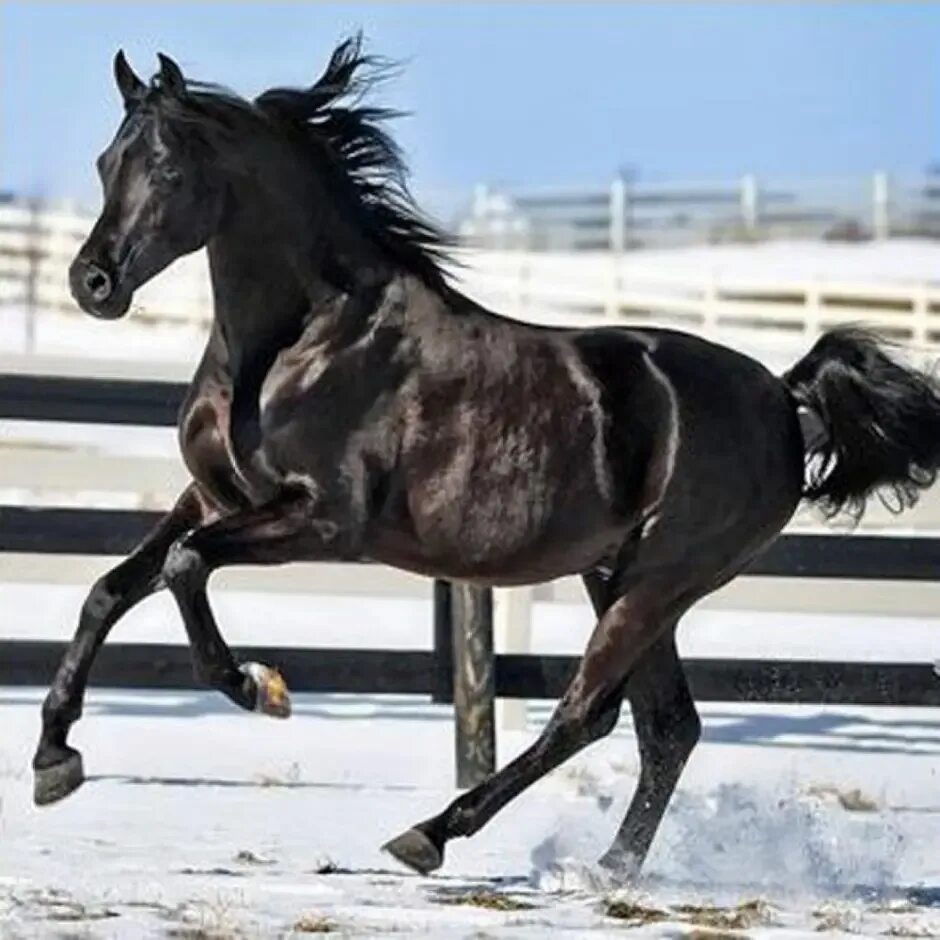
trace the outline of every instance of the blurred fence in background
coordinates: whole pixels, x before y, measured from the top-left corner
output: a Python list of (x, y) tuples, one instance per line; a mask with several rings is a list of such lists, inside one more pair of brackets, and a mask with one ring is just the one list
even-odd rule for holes
[(893, 177), (881, 171), (868, 177), (765, 181), (751, 175), (727, 182), (658, 183), (633, 181), (622, 175), (606, 186), (566, 189), (504, 190), (478, 185), (469, 214), (459, 224), (459, 234), (466, 244), (488, 248), (569, 251), (615, 251), (735, 242), (759, 242), (771, 239), (818, 238), (845, 241), (899, 237), (940, 237), (940, 171), (909, 178)]
[[(609, 192), (568, 197), (519, 197), (513, 205), (542, 216), (544, 238), (522, 239), (527, 248), (484, 248), (492, 240), (463, 226), (466, 244), (457, 251), (456, 282), (471, 296), (498, 311), (544, 323), (588, 324), (590, 316), (687, 329), (733, 345), (766, 359), (764, 348), (786, 356), (829, 325), (862, 320), (894, 337), (928, 347), (940, 341), (940, 239), (910, 236), (940, 235), (940, 176), (905, 186), (878, 175), (871, 184), (870, 228), (885, 238), (856, 241), (783, 241), (795, 232), (826, 234), (817, 222), (849, 218), (837, 205), (861, 207), (862, 186), (826, 187), (831, 209), (809, 211), (810, 198), (786, 200), (784, 189), (759, 190), (753, 180), (736, 188), (650, 187), (632, 193), (626, 216), (616, 206), (626, 195), (622, 181)], [(77, 210), (9, 199), (0, 202), (0, 345), (1, 351), (127, 358), (129, 346), (150, 359), (190, 361), (211, 319), (211, 297), (204, 251), (184, 258), (137, 293), (130, 320), (95, 336), (70, 297), (66, 270), (94, 220)], [(649, 220), (650, 231), (673, 232), (672, 244), (687, 239), (698, 247), (633, 251), (637, 239), (625, 237), (628, 215), (632, 232)], [(737, 219), (732, 241), (721, 246), (707, 245), (721, 219)], [(603, 238), (577, 240), (574, 232), (608, 232)], [(568, 234), (554, 236), (556, 220)], [(759, 244), (758, 235), (782, 239)]]

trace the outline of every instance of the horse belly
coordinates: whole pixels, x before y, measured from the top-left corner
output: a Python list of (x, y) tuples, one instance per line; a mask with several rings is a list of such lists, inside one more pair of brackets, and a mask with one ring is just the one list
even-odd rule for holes
[(622, 543), (625, 527), (612, 517), (608, 503), (594, 487), (592, 473), (581, 468), (563, 478), (520, 473), (513, 479), (501, 479), (490, 471), (461, 475), (456, 467), (431, 475), (409, 491), (403, 517), (388, 527), (378, 541), (382, 561), (428, 574), (500, 584), (511, 584), (545, 580), (592, 567)]
[(472, 537), (444, 538), (438, 533), (424, 538), (406, 525), (378, 525), (374, 529), (367, 548), (368, 557), (376, 561), (426, 576), (478, 582), (496, 586), (509, 586), (536, 583), (587, 571), (613, 556), (625, 537), (625, 528), (607, 521), (580, 531), (570, 531), (565, 538), (551, 537), (548, 533), (513, 545), (506, 544), (505, 534), (497, 546), (493, 540)]

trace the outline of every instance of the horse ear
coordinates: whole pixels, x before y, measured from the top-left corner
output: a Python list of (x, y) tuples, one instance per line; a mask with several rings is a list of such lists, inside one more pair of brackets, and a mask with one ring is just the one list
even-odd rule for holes
[(130, 107), (142, 98), (146, 90), (146, 86), (129, 65), (123, 51), (119, 49), (114, 58), (113, 69), (116, 83), (126, 107)]
[(176, 97), (184, 97), (186, 90), (186, 83), (182, 72), (178, 65), (170, 58), (162, 53), (158, 53), (158, 58), (160, 65), (159, 75), (162, 88)]

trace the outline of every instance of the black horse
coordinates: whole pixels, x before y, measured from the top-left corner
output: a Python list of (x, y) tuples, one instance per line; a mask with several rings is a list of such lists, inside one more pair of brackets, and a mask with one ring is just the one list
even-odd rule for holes
[(158, 76), (144, 85), (118, 53), (114, 69), (126, 111), (115, 138), (97, 161), (105, 195), (101, 216), (70, 269), (71, 288), (82, 309), (99, 318), (121, 317), (138, 287), (184, 253), (207, 247), (216, 307), (211, 336), (179, 418), (180, 445), (193, 482), (141, 547), (94, 585), (43, 708), (42, 735), (34, 762), (37, 803), (57, 801), (82, 783), (81, 756), (66, 743), (69, 726), (79, 717), (90, 664), (115, 621), (140, 600), (165, 586), (174, 594), (187, 630), (197, 675), (245, 709), (287, 714), (286, 689), (273, 669), (235, 662), (213, 619), (205, 588), (211, 571), (229, 565), (368, 558), (429, 575), (493, 585), (532, 583), (576, 573), (582, 575), (599, 620), (576, 673), (540, 738), (510, 764), (386, 846), (397, 859), (424, 873), (441, 865), (447, 840), (473, 834), (524, 788), (614, 727), (625, 696), (632, 707), (642, 763), (637, 792), (604, 863), (623, 872), (638, 869), (701, 729), (673, 640), (676, 624), (691, 605), (735, 576), (779, 533), (801, 500), (859, 513), (872, 493), (888, 490), (905, 507), (933, 480), (940, 460), (940, 394), (930, 379), (892, 359), (872, 336), (856, 331), (828, 332), (781, 380), (744, 355), (680, 332), (622, 327), (562, 330), (538, 328), (495, 315), (452, 289), (442, 268), (446, 243), (410, 202), (398, 151), (381, 126), (388, 113), (360, 102), (377, 66), (354, 38), (337, 47), (322, 77), (308, 89), (272, 89), (250, 102), (210, 85), (187, 82), (176, 65), (162, 55)]

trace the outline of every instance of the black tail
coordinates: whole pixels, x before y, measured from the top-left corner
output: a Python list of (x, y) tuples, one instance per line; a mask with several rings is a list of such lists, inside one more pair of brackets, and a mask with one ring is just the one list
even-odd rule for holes
[(940, 467), (940, 385), (934, 378), (893, 360), (877, 336), (856, 328), (842, 328), (824, 334), (805, 357), (795, 364), (782, 378), (800, 406), (809, 410), (822, 424), (822, 433), (807, 441), (807, 481), (803, 495), (830, 516), (846, 511), (859, 519), (870, 496), (877, 493), (891, 510), (898, 512), (915, 504), (922, 490), (932, 485)]

